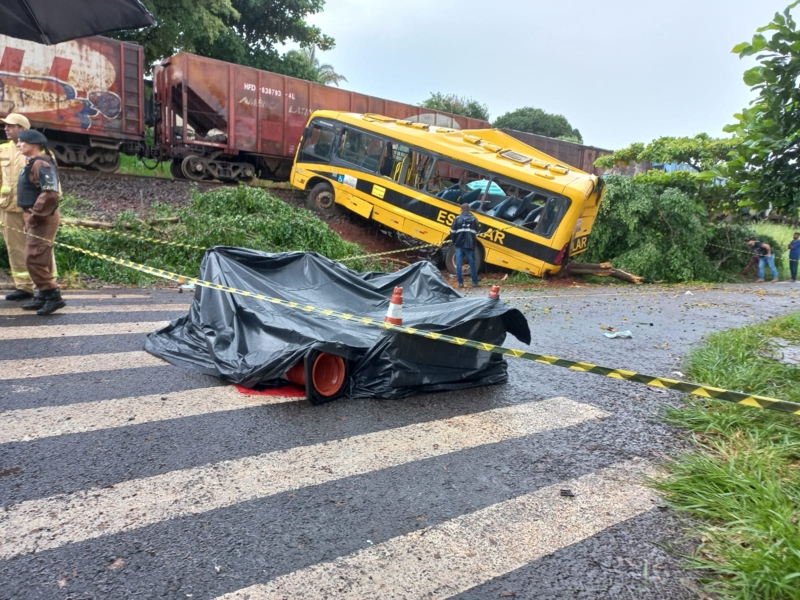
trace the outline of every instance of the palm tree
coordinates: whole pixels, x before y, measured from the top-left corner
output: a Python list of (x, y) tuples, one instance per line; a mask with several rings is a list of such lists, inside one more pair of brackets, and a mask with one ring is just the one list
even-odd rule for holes
[(347, 82), (346, 77), (335, 72), (334, 67), (329, 63), (320, 64), (319, 60), (316, 56), (316, 48), (312, 46), (307, 48), (302, 48), (299, 50), (292, 50), (287, 53), (299, 58), (304, 63), (305, 63), (313, 74), (317, 82), (327, 85), (334, 85), (338, 87), (340, 82)]

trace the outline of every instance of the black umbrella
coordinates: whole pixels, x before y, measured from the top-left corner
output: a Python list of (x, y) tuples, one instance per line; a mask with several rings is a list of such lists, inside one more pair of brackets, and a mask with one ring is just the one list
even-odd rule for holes
[(155, 20), (139, 0), (0, 0), (0, 34), (45, 44), (54, 44), (78, 38), (127, 29), (136, 29), (155, 25)]

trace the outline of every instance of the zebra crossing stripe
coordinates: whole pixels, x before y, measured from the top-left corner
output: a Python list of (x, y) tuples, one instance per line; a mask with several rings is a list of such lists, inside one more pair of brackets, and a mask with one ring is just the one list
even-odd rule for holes
[(95, 324), (56, 325), (38, 326), (0, 327), (0, 341), (40, 339), (86, 336), (102, 336), (149, 333), (167, 325), (170, 321), (145, 321), (141, 322), (120, 322)]
[[(81, 314), (104, 313), (131, 312), (178, 312), (187, 313), (190, 307), (190, 304), (174, 304), (165, 303), (161, 304), (105, 305), (68, 306), (59, 310), (59, 315), (64, 314)], [(0, 316), (29, 316), (33, 313), (23, 311), (19, 308), (0, 308)]]
[(214, 413), (303, 400), (303, 399), (264, 395), (258, 396), (241, 394), (232, 386), (213, 387), (135, 397), (81, 403), (62, 406), (53, 406), (0, 412), (0, 444), (29, 441), (49, 437), (109, 429)]
[(0, 380), (33, 378), (57, 375), (75, 374), (159, 366), (170, 366), (167, 362), (144, 351), (133, 351), (131, 352), (109, 353), (89, 355), (59, 356), (55, 357), (11, 360), (0, 360)]
[[(655, 494), (640, 483), (642, 475), (654, 476), (655, 468), (643, 461), (629, 461), (545, 488), (390, 540), (329, 562), (319, 563), (304, 569), (218, 597), (216, 600), (270, 600), (303, 598), (307, 600), (361, 600), (365, 598), (405, 598), (446, 599), (518, 569), (540, 558), (595, 535), (610, 527), (652, 510), (656, 499)], [(574, 498), (563, 498), (558, 491), (566, 487), (575, 494)]]
[(87, 299), (103, 301), (104, 300), (125, 300), (129, 299), (148, 300), (152, 298), (152, 295), (141, 294), (119, 293), (110, 294), (108, 293), (98, 293), (74, 291), (65, 291), (62, 287), (62, 295), (66, 301)]
[(564, 398), (553, 399), (506, 407), (430, 422), (419, 423), (357, 436), (206, 465), (118, 483), (111, 487), (96, 488), (23, 502), (0, 508), (0, 559), (59, 547), (68, 544), (140, 528), (167, 520), (193, 515), (309, 486), (317, 485), (469, 449), (567, 427), (609, 416), (605, 411)]

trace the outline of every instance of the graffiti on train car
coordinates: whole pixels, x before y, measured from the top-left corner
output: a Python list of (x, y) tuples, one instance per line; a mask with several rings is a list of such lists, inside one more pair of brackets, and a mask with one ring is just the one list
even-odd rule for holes
[(76, 41), (52, 46), (46, 46), (5, 37), (0, 48), (0, 113), (18, 112), (26, 114), (30, 120), (89, 129), (97, 119), (120, 119), (122, 106), (120, 97), (114, 90), (118, 78), (113, 61), (100, 50)]

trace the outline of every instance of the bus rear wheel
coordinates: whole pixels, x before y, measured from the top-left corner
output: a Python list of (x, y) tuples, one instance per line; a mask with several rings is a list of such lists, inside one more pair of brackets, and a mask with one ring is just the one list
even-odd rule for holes
[[(445, 260), (447, 271), (455, 275), (457, 271), (455, 263), (455, 248), (452, 243), (448, 245)], [(479, 273), (483, 270), (484, 264), (484, 252), (482, 247), (479, 242), (475, 250), (475, 254), (476, 272)], [(465, 278), (469, 278), (469, 265), (466, 259), (463, 259), (463, 263), (461, 267)]]

